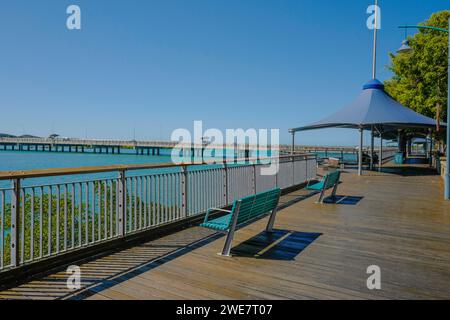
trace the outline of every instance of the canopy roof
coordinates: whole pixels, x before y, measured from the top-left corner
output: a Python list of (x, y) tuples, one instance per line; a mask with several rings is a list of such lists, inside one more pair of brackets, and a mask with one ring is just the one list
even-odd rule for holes
[[(371, 129), (372, 126), (376, 126), (379, 131), (390, 131), (401, 128), (429, 128), (436, 127), (437, 121), (420, 114), (402, 105), (392, 98), (384, 89), (384, 85), (375, 78), (364, 85), (361, 93), (353, 103), (328, 117), (320, 121), (307, 126), (291, 129), (290, 132), (302, 131), (335, 127), (340, 128), (356, 128)], [(443, 122), (441, 126), (447, 126)]]

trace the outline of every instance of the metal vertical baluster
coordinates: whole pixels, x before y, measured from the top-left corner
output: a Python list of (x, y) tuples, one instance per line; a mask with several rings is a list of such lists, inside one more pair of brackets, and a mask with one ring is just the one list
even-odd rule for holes
[(202, 171), (198, 171), (198, 188), (197, 192), (199, 196), (199, 204), (198, 208), (196, 212), (197, 214), (201, 212), (203, 210), (204, 204), (205, 193), (204, 186), (204, 172)]
[(25, 194), (25, 189), (23, 189), (19, 192), (21, 192), (21, 204), (19, 212), (20, 212), (20, 227), (19, 231), (20, 235), (20, 263), (24, 263), (25, 261), (25, 212), (25, 198), (26, 192)]
[(182, 197), (183, 209), (182, 207), (183, 213), (183, 218), (187, 217), (192, 209), (192, 200), (191, 202), (192, 194), (192, 189), (190, 188), (190, 184), (192, 180), (192, 176), (191, 173), (187, 172), (187, 168), (183, 166), (182, 181), (182, 193), (183, 191)]
[(31, 204), (30, 212), (31, 215), (30, 220), (30, 260), (33, 261), (34, 259), (34, 227), (35, 201), (35, 190), (33, 187), (31, 190)]
[(172, 213), (172, 218), (175, 222), (177, 219), (177, 207), (176, 203), (177, 197), (177, 173), (172, 173), (171, 176), (172, 177), (171, 182), (171, 189), (170, 206)]
[[(120, 221), (122, 216), (121, 214), (123, 206), (123, 202), (122, 204), (122, 208), (120, 205), (122, 201), (123, 201), (122, 193), (118, 191), (122, 188), (118, 185), (121, 184), (120, 174), (119, 173), (119, 178), (116, 182), (115, 187), (115, 209), (116, 207), (115, 216), (115, 222), (116, 220), (114, 234), (115, 236), (119, 236), (120, 230)], [(118, 199), (121, 198), (122, 198), (122, 199)]]
[(205, 182), (207, 193), (206, 201), (204, 211), (208, 210), (211, 206), (210, 207), (211, 201), (211, 192), (210, 183), (211, 171), (209, 170), (208, 169), (205, 173)]
[(0, 270), (2, 270), (4, 266), (4, 220), (5, 216), (4, 212), (5, 204), (5, 194), (4, 190), (0, 190)]
[(97, 183), (98, 190), (97, 197), (97, 205), (98, 209), (97, 218), (97, 241), (101, 241), (102, 227), (101, 221), (102, 215), (102, 184), (99, 180)]
[(190, 179), (189, 183), (190, 199), (190, 206), (191, 204), (190, 213), (193, 215), (197, 212), (197, 208), (198, 204), (197, 197), (198, 193), (195, 187), (197, 184), (198, 179), (197, 174), (195, 171), (191, 171), (189, 175)]
[(39, 213), (39, 259), (42, 258), (43, 254), (43, 240), (44, 242), (43, 235), (43, 205), (44, 191), (42, 185), (40, 188), (40, 201), (39, 208), (40, 206)]
[(144, 177), (139, 177), (139, 230), (142, 230), (143, 226), (143, 217), (145, 205), (144, 198), (143, 178)]
[(16, 268), (19, 264), (19, 232), (18, 228), (20, 221), (20, 201), (21, 189), (20, 184), (21, 184), (19, 179), (15, 179), (13, 182), (13, 187), (11, 203), (11, 232), (10, 230), (11, 238), (11, 250), (10, 252), (11, 266)]
[(202, 183), (204, 191), (203, 193), (202, 191), (203, 199), (203, 205), (201, 209), (201, 211), (206, 211), (209, 192), (208, 188), (207, 187), (207, 177), (208, 171), (203, 171), (202, 178)]
[(64, 197), (64, 244), (63, 242), (64, 251), (68, 250), (67, 249), (67, 242), (68, 220), (68, 184), (64, 185), (65, 194)]
[(87, 182), (84, 184), (85, 188), (85, 230), (85, 245), (88, 245), (89, 243), (89, 200), (89, 182)]
[(253, 191), (255, 195), (258, 191), (257, 190), (257, 171), (256, 164), (254, 164), (252, 165), (253, 173)]
[(48, 236), (47, 234), (48, 240), (48, 255), (50, 256), (52, 252), (52, 205), (53, 201), (52, 186), (49, 186), (48, 199)]
[(151, 227), (153, 223), (152, 219), (153, 215), (153, 202), (152, 198), (153, 194), (152, 189), (152, 177), (150, 174), (148, 177), (147, 183), (148, 201), (147, 223), (147, 227)]
[(141, 190), (140, 177), (135, 177), (134, 186), (135, 184), (135, 191), (134, 189), (135, 199), (134, 214), (135, 218), (134, 223), (134, 229), (135, 231), (139, 230), (139, 224), (141, 213)]
[(155, 180), (154, 182), (154, 178), (151, 174), (150, 179), (149, 185), (150, 193), (150, 207), (149, 226), (153, 226), (155, 223), (155, 216), (154, 197), (155, 193), (154, 190)]
[(108, 205), (107, 201), (108, 189), (108, 182), (106, 179), (104, 182), (103, 180), (104, 191), (103, 189), (104, 195), (103, 194), (104, 204), (104, 222), (103, 220), (104, 226), (104, 239), (107, 239), (108, 237), (107, 233), (108, 227), (107, 221)]
[(195, 210), (193, 213), (193, 214), (197, 214), (199, 211), (201, 204), (201, 195), (200, 176), (199, 171), (196, 170), (195, 173), (193, 173), (195, 176), (195, 183), (193, 186), (193, 188), (195, 196)]
[(165, 176), (165, 185), (164, 194), (165, 218), (165, 222), (169, 222), (170, 220), (170, 214), (168, 204), (168, 190), (169, 180), (169, 176), (167, 173)]
[(79, 190), (78, 197), (78, 224), (77, 222), (78, 230), (78, 247), (82, 245), (82, 202), (82, 187), (81, 183), (78, 183), (78, 192)]
[(156, 202), (157, 206), (157, 224), (159, 225), (161, 222), (161, 210), (160, 201), (161, 197), (160, 186), (160, 175), (157, 175), (157, 190), (156, 188), (157, 194)]
[(225, 162), (223, 170), (223, 183), (224, 195), (224, 206), (227, 206), (228, 204), (228, 168), (227, 164)]
[(76, 189), (75, 191), (75, 186), (72, 182), (71, 187), (71, 230), (71, 243), (70, 247), (73, 249), (75, 246), (75, 195)]
[(167, 210), (167, 216), (168, 221), (172, 221), (173, 217), (172, 216), (172, 210), (170, 205), (171, 201), (171, 194), (172, 196), (171, 187), (171, 180), (172, 174), (170, 173), (169, 172), (166, 176), (167, 183), (166, 186), (166, 195), (165, 199)]
[(96, 209), (95, 202), (95, 182), (92, 182), (91, 198), (91, 202), (92, 202), (90, 207), (92, 208), (91, 219), (92, 224), (91, 227), (91, 238), (92, 236), (91, 242), (94, 243), (95, 241), (95, 213)]
[(134, 184), (133, 182), (134, 188), (133, 192), (134, 202), (134, 220), (133, 227), (134, 225), (133, 231), (136, 231), (137, 227), (137, 179), (135, 176), (133, 179)]
[(119, 178), (117, 184), (117, 196), (118, 205), (117, 203), (118, 209), (118, 216), (116, 217), (117, 221), (117, 228), (118, 236), (121, 237), (125, 236), (126, 232), (126, 196), (127, 198), (126, 189), (126, 182), (125, 171), (119, 171)]
[(166, 222), (165, 210), (165, 206), (163, 205), (164, 201), (164, 194), (165, 182), (164, 175), (160, 175), (160, 196), (159, 201), (161, 218), (161, 222), (164, 223)]
[(109, 227), (110, 225), (109, 232), (109, 237), (112, 238), (113, 236), (113, 207), (114, 209), (113, 203), (113, 199), (114, 199), (113, 195), (114, 187), (116, 183), (114, 180), (111, 180), (111, 183), (109, 197), (110, 204), (109, 209), (109, 222), (110, 220)]
[(180, 206), (180, 198), (181, 194), (180, 189), (181, 184), (180, 179), (180, 175), (177, 171), (177, 173), (175, 173), (175, 179), (174, 183), (175, 193), (174, 206), (176, 218), (177, 220), (180, 219), (181, 215)]
[(124, 224), (125, 222), (125, 234), (129, 232), (131, 230), (131, 226), (130, 226), (132, 221), (131, 217), (132, 211), (132, 193), (131, 186), (132, 186), (131, 182), (131, 178), (126, 178), (125, 188), (126, 198), (125, 217)]
[(185, 199), (183, 199), (184, 186), (182, 185), (183, 173), (178, 173), (178, 184), (177, 182), (178, 188), (178, 216), (180, 219), (184, 217), (183, 201), (187, 200), (187, 198)]
[(142, 178), (143, 194), (143, 200), (142, 198), (143, 206), (143, 224), (142, 222), (141, 228), (143, 228), (145, 229), (147, 225), (147, 206), (148, 202), (147, 195), (147, 176), (146, 176)]
[(56, 210), (56, 227), (55, 225), (56, 231), (56, 254), (58, 254), (60, 249), (60, 242), (59, 244), (60, 238), (60, 195), (60, 185), (57, 185), (56, 188), (57, 195)]
[(153, 217), (152, 219), (153, 221), (153, 226), (157, 225), (157, 176), (153, 175), (155, 176), (152, 176), (152, 181), (153, 181), (152, 185), (153, 195), (152, 193), (153, 209), (152, 213)]

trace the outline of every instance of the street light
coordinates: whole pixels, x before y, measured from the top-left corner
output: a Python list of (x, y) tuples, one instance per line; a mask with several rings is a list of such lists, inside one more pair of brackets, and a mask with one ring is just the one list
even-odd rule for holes
[[(405, 29), (412, 29), (410, 28), (419, 29), (425, 29), (437, 31), (444, 32), (449, 34), (449, 45), (448, 68), (449, 80), (448, 85), (448, 96), (447, 119), (447, 135), (446, 162), (445, 187), (444, 195), (446, 200), (450, 200), (450, 140), (450, 130), (449, 126), (450, 122), (450, 18), (449, 20), (449, 29), (446, 29), (429, 26), (401, 26), (398, 28)], [(409, 52), (412, 50), (406, 42), (408, 40), (405, 40), (402, 46), (398, 52), (400, 53)]]
[(402, 43), (402, 45), (397, 51), (397, 53), (402, 54), (404, 54), (412, 52), (412, 48), (410, 47), (409, 42), (408, 40), (404, 40)]

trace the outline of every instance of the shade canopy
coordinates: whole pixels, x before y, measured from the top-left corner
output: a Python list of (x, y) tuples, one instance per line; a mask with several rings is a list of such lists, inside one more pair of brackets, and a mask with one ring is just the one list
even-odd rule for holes
[[(335, 127), (340, 128), (370, 129), (374, 126), (379, 130), (385, 132), (403, 128), (429, 128), (436, 127), (437, 121), (433, 119), (420, 114), (402, 105), (392, 98), (384, 89), (384, 85), (379, 81), (375, 79), (365, 84), (361, 93), (353, 103), (328, 117), (320, 121), (307, 126), (291, 129), (290, 132), (294, 132)], [(440, 126), (446, 126), (443, 122)]]

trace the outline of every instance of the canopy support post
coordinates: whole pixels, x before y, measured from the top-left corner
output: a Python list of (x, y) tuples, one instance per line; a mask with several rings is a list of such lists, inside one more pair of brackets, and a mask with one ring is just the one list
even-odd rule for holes
[(360, 134), (360, 141), (358, 159), (358, 175), (361, 176), (362, 176), (362, 171), (363, 153), (363, 140), (364, 136), (363, 127), (361, 127), (359, 128)]
[(381, 131), (380, 132), (380, 147), (379, 164), (379, 172), (383, 171), (382, 170), (383, 164), (383, 137)]
[(372, 124), (371, 129), (371, 140), (370, 157), (370, 170), (372, 171), (374, 168), (374, 163), (373, 159), (374, 155), (374, 127)]
[(431, 169), (432, 165), (432, 158), (433, 146), (433, 142), (432, 129), (430, 128), (428, 132), (428, 137), (429, 135), (428, 142), (428, 156), (429, 166)]

